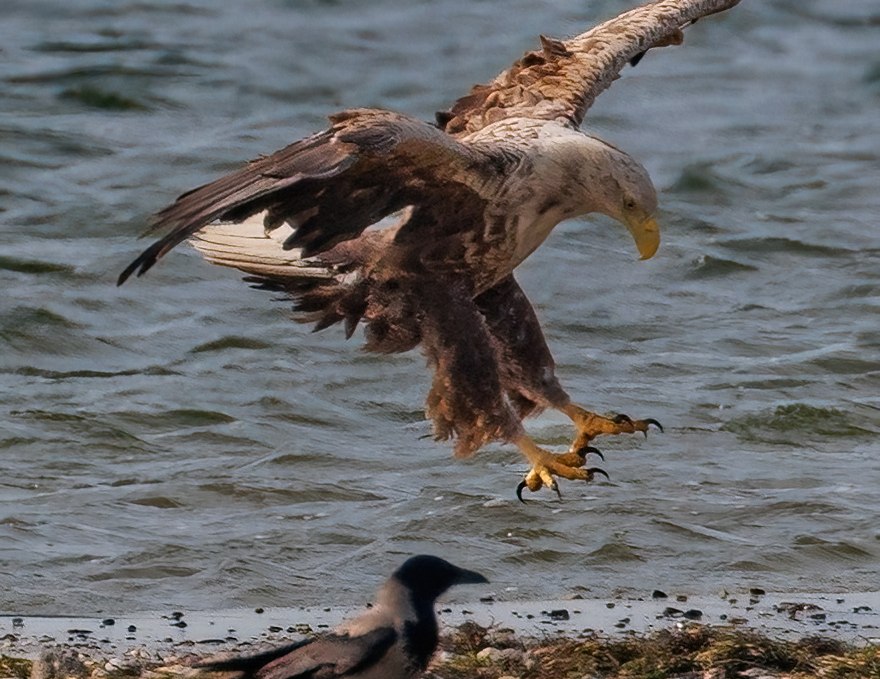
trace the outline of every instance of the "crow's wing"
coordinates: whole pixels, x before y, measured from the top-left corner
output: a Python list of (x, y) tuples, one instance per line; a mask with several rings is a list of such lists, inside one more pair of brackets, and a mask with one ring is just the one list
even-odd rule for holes
[[(331, 679), (354, 676), (371, 668), (377, 663), (381, 662), (397, 639), (397, 632), (391, 627), (381, 627), (359, 636), (333, 635), (319, 638), (314, 641), (270, 662), (256, 673), (256, 679)], [(397, 673), (403, 674), (403, 668), (389, 667), (387, 673), (390, 679)]]

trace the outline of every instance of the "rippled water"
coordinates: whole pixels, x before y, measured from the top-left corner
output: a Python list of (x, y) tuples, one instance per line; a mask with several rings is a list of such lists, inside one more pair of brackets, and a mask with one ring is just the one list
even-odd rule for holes
[[(360, 602), (402, 554), (429, 550), (488, 573), (501, 599), (677, 589), (697, 593), (754, 584), (777, 590), (861, 590), (877, 588), (880, 550), (880, 61), (876, 50), (880, 13), (874, 1), (788, 0), (749, 2), (692, 28), (684, 48), (655, 51), (600, 98), (589, 119), (591, 129), (645, 162), (661, 191), (664, 245), (653, 261), (637, 263), (629, 236), (606, 220), (568, 222), (522, 268), (520, 279), (538, 308), (565, 383), (576, 399), (594, 408), (659, 418), (666, 434), (602, 442), (612, 483), (563, 486), (563, 504), (546, 494), (520, 506), (512, 494), (524, 466), (513, 448), (492, 445), (470, 461), (454, 462), (448, 446), (430, 441), (421, 408), (429, 380), (420, 354), (370, 357), (332, 330), (317, 334), (289, 321), (285, 308), (182, 247), (143, 279), (117, 290), (114, 278), (142, 245), (134, 240), (149, 215), (183, 190), (323, 126), (325, 114), (347, 106), (384, 106), (427, 117), (534, 45), (536, 34), (568, 35), (629, 6), (629, 1), (448, 0), (362, 3), (271, 1), (4, 0), (0, 23), (0, 377), (0, 612), (87, 614), (96, 611)], [(529, 429), (547, 445), (565, 445), (571, 432), (565, 419), (545, 414)]]

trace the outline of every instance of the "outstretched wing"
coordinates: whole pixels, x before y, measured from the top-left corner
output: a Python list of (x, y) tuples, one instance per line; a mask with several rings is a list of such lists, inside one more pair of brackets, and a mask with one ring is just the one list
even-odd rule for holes
[(354, 675), (367, 669), (382, 661), (397, 638), (397, 632), (391, 627), (380, 627), (360, 636), (330, 635), (313, 640), (294, 644), (252, 656), (234, 657), (229, 659), (199, 663), (196, 667), (203, 670), (221, 672), (239, 672), (242, 679), (329, 679)]
[(541, 36), (542, 50), (528, 53), (489, 83), (475, 86), (469, 94), (457, 100), (449, 111), (436, 114), (439, 126), (450, 134), (458, 136), (475, 132), (485, 126), (506, 117), (518, 117), (559, 120), (578, 127), (597, 96), (613, 82), (627, 63), (637, 62), (646, 51), (655, 47), (680, 44), (683, 38), (682, 29), (702, 17), (725, 10), (738, 4), (739, 0), (657, 0), (622, 14), (578, 36), (562, 41)]
[(286, 222), (296, 229), (285, 242), (285, 248), (302, 248), (302, 257), (309, 257), (355, 236), (384, 217), (410, 205), (417, 207), (410, 231), (420, 225), (425, 229), (444, 228), (443, 212), (456, 203), (480, 207), (484, 203), (468, 180), (476, 181), (472, 168), (486, 165), (488, 157), (476, 147), (464, 146), (432, 125), (406, 116), (381, 110), (359, 109), (332, 115), (330, 128), (250, 163), (242, 169), (180, 196), (176, 201), (155, 216), (151, 231), (167, 231), (166, 235), (151, 245), (122, 272), (117, 283), (122, 284), (133, 272), (142, 275), (175, 246), (214, 220), (239, 221), (262, 210), (267, 212), (265, 226), (268, 231)]

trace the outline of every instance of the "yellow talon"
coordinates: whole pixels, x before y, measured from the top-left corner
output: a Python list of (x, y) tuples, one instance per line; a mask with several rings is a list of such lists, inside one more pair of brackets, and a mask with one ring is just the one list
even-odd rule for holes
[(555, 476), (568, 479), (590, 481), (596, 472), (608, 476), (603, 470), (596, 468), (583, 468), (586, 461), (586, 453), (580, 450), (559, 454), (554, 454), (539, 447), (527, 435), (522, 435), (516, 443), (532, 467), (517, 488), (517, 497), (522, 501), (522, 491), (525, 487), (534, 492), (545, 486), (561, 495)]

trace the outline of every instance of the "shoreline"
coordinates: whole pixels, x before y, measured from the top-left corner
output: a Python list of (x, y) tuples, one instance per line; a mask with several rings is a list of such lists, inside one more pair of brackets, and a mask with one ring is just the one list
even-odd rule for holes
[[(496, 601), (487, 599), (470, 603), (440, 604), (438, 610), (445, 641), (435, 663), (438, 676), (496, 676), (516, 658), (523, 660), (536, 644), (551, 648), (561, 644), (602, 643), (609, 647), (638, 640), (654, 648), (660, 639), (703, 636), (730, 645), (734, 638), (748, 644), (777, 643), (793, 648), (812, 638), (836, 645), (837, 652), (874, 653), (880, 668), (880, 592), (839, 593), (765, 593), (755, 589), (732, 594), (692, 597), (656, 592), (640, 599), (579, 599), (536, 601)], [(0, 678), (71, 676), (106, 677), (120, 672), (127, 677), (165, 671), (193, 671), (185, 666), (191, 659), (222, 653), (244, 653), (326, 631), (359, 609), (352, 607), (230, 609), (205, 612), (166, 611), (102, 617), (0, 615)], [(50, 671), (45, 657), (75, 657), (83, 670)], [(460, 675), (454, 672), (474, 661), (486, 672)], [(464, 654), (455, 640), (468, 639)]]

